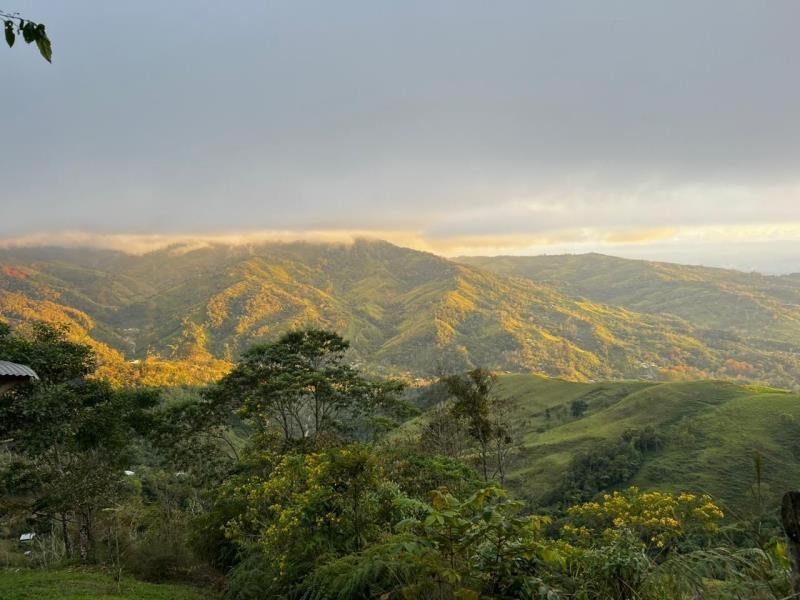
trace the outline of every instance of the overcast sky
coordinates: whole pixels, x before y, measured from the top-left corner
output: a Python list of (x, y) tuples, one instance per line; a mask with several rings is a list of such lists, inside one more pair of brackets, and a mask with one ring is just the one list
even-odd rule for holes
[(47, 65), (31, 47), (0, 48), (2, 131), (0, 151), (0, 239), (61, 240), (108, 241), (118, 234), (141, 236), (321, 236), (370, 234), (446, 254), (483, 253), (602, 252), (773, 271), (800, 271), (800, 3), (785, 1), (496, 1), (303, 1), (269, 2), (10, 0), (2, 6), (46, 23), (54, 46), (54, 64)]

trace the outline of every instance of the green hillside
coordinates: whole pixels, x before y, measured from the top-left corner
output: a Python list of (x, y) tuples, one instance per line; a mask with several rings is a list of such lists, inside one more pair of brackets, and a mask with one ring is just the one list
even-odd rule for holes
[(128, 360), (157, 356), (170, 360), (228, 361), (252, 343), (273, 339), (290, 328), (316, 326), (336, 330), (352, 342), (352, 360), (377, 371), (423, 377), (480, 366), (515, 372), (530, 372), (582, 381), (630, 378), (659, 380), (716, 377), (764, 381), (783, 386), (800, 386), (800, 359), (789, 341), (780, 346), (753, 338), (747, 339), (669, 314), (644, 314), (618, 303), (579, 299), (559, 284), (512, 277), (381, 242), (361, 241), (348, 245), (298, 243), (250, 245), (178, 246), (138, 256), (106, 250), (37, 248), (0, 249), (0, 317), (14, 322), (40, 318), (70, 322), (109, 352), (123, 353)]
[[(686, 490), (709, 493), (730, 508), (741, 512), (750, 506), (752, 486), (755, 480), (754, 453), (758, 452), (763, 460), (763, 494), (772, 505), (785, 490), (797, 488), (800, 478), (800, 396), (775, 389), (711, 381), (670, 383), (624, 382), (585, 384), (521, 375), (508, 375), (498, 378), (498, 393), (516, 399), (515, 421), (522, 424), (523, 449), (508, 480), (511, 487), (536, 501), (544, 499), (560, 482), (571, 460), (581, 453), (593, 453), (604, 441), (617, 442), (625, 432), (652, 426), (663, 441), (663, 448), (644, 454), (644, 462), (636, 474), (622, 485), (637, 485), (643, 488), (673, 491)], [(570, 402), (583, 399), (589, 406), (582, 417), (574, 417), (569, 410)]]

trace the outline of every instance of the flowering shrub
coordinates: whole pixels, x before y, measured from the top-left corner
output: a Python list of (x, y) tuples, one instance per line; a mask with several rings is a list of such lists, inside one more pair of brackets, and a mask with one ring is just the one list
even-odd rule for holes
[(285, 455), (276, 465), (268, 478), (254, 477), (233, 489), (231, 495), (242, 502), (247, 510), (226, 525), (226, 535), (244, 545), (254, 546), (276, 564), (280, 577), (294, 578), (321, 558), (359, 550), (377, 538), (390, 522), (400, 519), (393, 501), (399, 493), (396, 486), (384, 478), (382, 469), (373, 455), (364, 446), (352, 445), (317, 453)]
[(708, 495), (698, 495), (687, 493), (673, 494), (662, 492), (641, 492), (637, 487), (631, 487), (622, 492), (618, 491), (603, 496), (601, 501), (583, 503), (569, 509), (568, 514), (575, 521), (564, 526), (562, 532), (571, 538), (591, 542), (601, 536), (607, 542), (618, 535), (619, 530), (627, 529), (637, 534), (649, 550), (662, 550), (692, 534), (712, 533), (718, 529), (718, 523), (724, 516), (722, 511)]

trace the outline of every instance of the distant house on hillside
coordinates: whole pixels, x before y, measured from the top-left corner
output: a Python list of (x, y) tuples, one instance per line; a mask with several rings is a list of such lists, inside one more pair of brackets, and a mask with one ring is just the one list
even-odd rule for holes
[(20, 384), (39, 379), (35, 371), (26, 365), (0, 360), (0, 395), (13, 387)]

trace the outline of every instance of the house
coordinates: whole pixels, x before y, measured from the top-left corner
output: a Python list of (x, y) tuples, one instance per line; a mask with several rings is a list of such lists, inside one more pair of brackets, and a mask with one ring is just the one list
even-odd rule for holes
[(34, 380), (38, 380), (39, 378), (35, 371), (28, 366), (7, 361), (0, 360), (0, 395), (15, 386), (24, 383)]
[(31, 543), (34, 539), (36, 537), (36, 533), (24, 533), (20, 535), (19, 540), (20, 543)]

